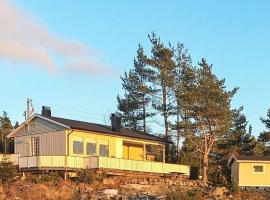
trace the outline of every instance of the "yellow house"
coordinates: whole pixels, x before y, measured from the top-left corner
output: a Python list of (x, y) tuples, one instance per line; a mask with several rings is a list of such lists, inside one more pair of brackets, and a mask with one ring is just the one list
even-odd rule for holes
[(270, 156), (250, 156), (232, 155), (230, 159), (229, 160), (228, 164), (231, 170), (231, 176), (234, 183), (241, 187), (270, 187)]
[(136, 172), (165, 173), (180, 173), (189, 176), (190, 166), (165, 163), (165, 147), (166, 141), (159, 137), (153, 135), (140, 133), (127, 129), (121, 128), (120, 118), (114, 114), (111, 115), (111, 126), (104, 125), (61, 118), (51, 116), (51, 111), (49, 107), (42, 107), (42, 115), (36, 114), (27, 120), (7, 136), (14, 139), (15, 153), (19, 155), (18, 162), (20, 171), (33, 170), (72, 170), (82, 168), (131, 171)]

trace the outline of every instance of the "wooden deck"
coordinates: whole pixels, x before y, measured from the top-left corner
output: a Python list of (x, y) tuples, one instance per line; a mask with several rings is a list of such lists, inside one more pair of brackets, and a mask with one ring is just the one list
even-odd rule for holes
[(176, 173), (183, 174), (189, 177), (190, 170), (189, 166), (176, 164), (171, 164), (159, 162), (139, 161), (114, 158), (96, 156), (88, 157), (64, 156), (33, 156), (29, 157), (19, 157), (19, 168), (22, 170), (40, 169), (44, 168), (49, 169), (61, 169), (66, 170), (73, 169), (105, 169), (127, 171), (141, 172), (152, 173), (158, 173), (165, 174)]

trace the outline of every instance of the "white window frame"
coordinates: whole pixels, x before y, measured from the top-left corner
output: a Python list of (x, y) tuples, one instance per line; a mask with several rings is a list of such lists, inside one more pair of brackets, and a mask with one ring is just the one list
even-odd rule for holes
[(32, 156), (39, 156), (40, 154), (40, 138), (38, 137), (31, 137), (31, 148)]
[[(252, 164), (252, 173), (255, 174), (265, 174), (266, 169), (264, 168), (266, 167), (265, 164)], [(262, 166), (263, 168), (263, 172), (255, 172), (254, 167), (256, 166)]]

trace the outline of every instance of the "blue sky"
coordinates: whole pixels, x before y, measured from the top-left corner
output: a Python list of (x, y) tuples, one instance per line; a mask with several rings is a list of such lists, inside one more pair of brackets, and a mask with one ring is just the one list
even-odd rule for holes
[[(267, 110), (270, 106), (269, 79), (270, 69), (268, 60), (270, 52), (270, 14), (268, 10), (270, 2), (266, 1), (200, 1), (164, 1), (160, 0), (136, 1), (93, 1), (83, 0), (79, 1), (29, 0), (17, 0), (11, 1), (3, 0), (0, 4), (0, 8), (4, 9), (0, 18), (1, 29), (0, 36), (0, 82), (1, 86), (0, 111), (6, 110), (14, 121), (23, 122), (22, 114), (25, 109), (25, 101), (28, 96), (32, 98), (36, 111), (39, 112), (42, 105), (52, 106), (53, 115), (101, 123), (108, 122), (108, 115), (116, 110), (116, 95), (122, 92), (119, 76), (131, 67), (139, 42), (149, 51), (149, 42), (147, 36), (150, 32), (155, 31), (165, 43), (170, 41), (173, 45), (180, 40), (189, 50), (195, 63), (204, 57), (214, 65), (214, 70), (218, 77), (226, 79), (226, 83), (229, 89), (239, 85), (240, 89), (232, 103), (233, 107), (244, 106), (246, 115), (253, 127), (254, 135), (265, 129), (259, 118), (266, 115)], [(22, 52), (15, 52), (13, 44), (19, 44)], [(79, 70), (75, 70), (74, 66), (80, 66)], [(16, 24), (16, 29), (9, 28)], [(3, 48), (9, 49), (4, 52)]]

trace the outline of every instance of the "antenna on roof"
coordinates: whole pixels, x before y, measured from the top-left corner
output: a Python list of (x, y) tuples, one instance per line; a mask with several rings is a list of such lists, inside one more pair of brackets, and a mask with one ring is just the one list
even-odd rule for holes
[(34, 107), (32, 103), (32, 98), (31, 100), (28, 96), (27, 101), (27, 109), (25, 113), (25, 116), (26, 120), (30, 118), (34, 113)]

